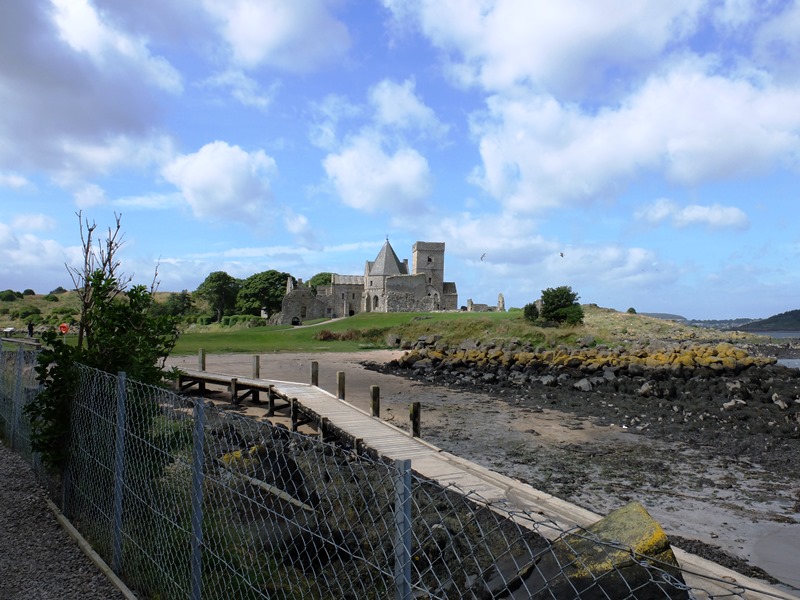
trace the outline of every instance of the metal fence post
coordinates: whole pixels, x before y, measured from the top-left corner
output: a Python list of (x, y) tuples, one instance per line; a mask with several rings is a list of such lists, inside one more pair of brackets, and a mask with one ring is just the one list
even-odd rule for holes
[(411, 491), (411, 459), (394, 461), (398, 472), (395, 484), (396, 497), (395, 510), (395, 600), (408, 600), (412, 599), (411, 580), (411, 540), (412, 536), (411, 509), (412, 498)]
[(191, 523), (192, 527), (191, 550), (191, 600), (202, 600), (202, 551), (203, 533), (202, 529), (203, 513), (204, 450), (204, 424), (205, 418), (203, 398), (197, 398), (194, 403), (193, 464), (191, 506), (192, 510)]
[(113, 544), (112, 569), (115, 573), (121, 573), (122, 561), (123, 496), (125, 431), (126, 425), (126, 403), (127, 397), (126, 372), (119, 372), (117, 382), (117, 401), (114, 464), (114, 493), (112, 543)]
[(24, 359), (22, 345), (18, 345), (15, 368), (15, 379), (14, 392), (11, 401), (11, 426), (10, 445), (12, 451), (16, 451), (16, 443), (17, 431), (20, 425), (22, 409), (22, 374)]

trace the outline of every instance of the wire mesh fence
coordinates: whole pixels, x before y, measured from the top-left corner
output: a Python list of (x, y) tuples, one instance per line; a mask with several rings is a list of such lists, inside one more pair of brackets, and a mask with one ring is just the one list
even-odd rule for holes
[[(154, 599), (361, 598), (690, 598), (716, 595), (687, 585), (668, 546), (649, 541), (645, 552), (626, 543), (624, 535), (590, 528), (563, 529), (539, 514), (485, 501), (473, 492), (439, 484), (412, 471), (410, 461), (378, 460), (343, 444), (329, 443), (268, 421), (238, 414), (205, 401), (79, 366), (79, 386), (72, 410), (70, 463), (64, 478), (63, 511), (122, 579), (141, 596)], [(5, 439), (17, 440), (16, 448), (31, 457), (23, 406), (37, 386), (29, 374), (36, 356), (19, 351), (3, 352), (0, 385), (0, 422)], [(733, 584), (726, 587), (726, 596), (744, 596)]]

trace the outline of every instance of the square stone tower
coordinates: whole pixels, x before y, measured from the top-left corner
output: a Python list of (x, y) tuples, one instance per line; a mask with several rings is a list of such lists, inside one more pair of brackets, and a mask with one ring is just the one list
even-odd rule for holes
[(426, 274), (427, 285), (433, 287), (440, 296), (443, 292), (444, 272), (444, 266), (445, 242), (424, 242), (418, 241), (412, 247), (412, 274)]

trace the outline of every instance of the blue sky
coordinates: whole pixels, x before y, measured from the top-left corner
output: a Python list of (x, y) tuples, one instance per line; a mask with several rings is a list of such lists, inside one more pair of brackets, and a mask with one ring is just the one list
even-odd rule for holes
[(549, 287), (571, 285), (583, 301), (623, 310), (678, 313), (690, 318), (764, 317), (800, 307), (800, 2), (733, 0), (592, 0), (329, 0), (6, 0), (0, 4), (0, 288), (44, 292), (72, 285), (65, 266), (81, 258), (77, 211), (104, 230), (122, 213), (122, 271), (149, 285), (157, 263), (161, 291), (194, 290), (211, 271), (222, 270), (240, 278), (273, 268), (306, 279), (321, 271), (360, 275), (388, 237), (400, 258), (408, 258), (416, 240), (446, 242), (445, 278), (458, 284), (459, 302), (494, 303), (502, 292), (508, 306), (523, 306)]

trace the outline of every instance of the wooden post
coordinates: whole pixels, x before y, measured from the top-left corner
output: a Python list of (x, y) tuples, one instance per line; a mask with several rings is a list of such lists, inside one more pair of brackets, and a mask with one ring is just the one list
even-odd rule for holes
[(205, 350), (201, 348), (198, 352), (198, 371), (206, 371), (206, 354)]
[(311, 361), (311, 385), (317, 387), (319, 386), (319, 363), (316, 361)]
[[(252, 375), (253, 379), (260, 379), (260, 358), (257, 354), (252, 357)], [(260, 404), (260, 393), (258, 389), (252, 389), (251, 392), (252, 398), (252, 402), (256, 404)]]
[(290, 401), (290, 409), (291, 425), (292, 423), (291, 430), (296, 433), (298, 429), (298, 418), (299, 414), (298, 403), (297, 399), (293, 398)]
[(231, 378), (230, 383), (230, 390), (231, 400), (233, 404), (238, 405), (240, 401), (238, 397), (238, 378)]
[(421, 411), (420, 402), (413, 402), (411, 406), (410, 412), (410, 416), (412, 431), (412, 437), (420, 437)]
[(370, 387), (371, 393), (371, 416), (379, 418), (380, 416), (380, 389), (378, 385), (373, 385)]
[(345, 400), (345, 372), (339, 371), (337, 374), (337, 386), (338, 392), (337, 397), (341, 400)]
[(275, 394), (271, 385), (268, 392), (268, 404), (267, 417), (271, 417), (274, 416), (275, 408)]

